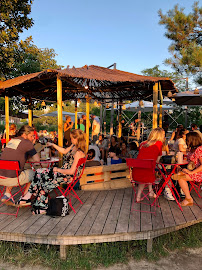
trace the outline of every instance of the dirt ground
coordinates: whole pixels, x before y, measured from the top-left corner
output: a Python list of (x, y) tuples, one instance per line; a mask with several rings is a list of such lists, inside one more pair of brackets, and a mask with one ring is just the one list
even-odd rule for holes
[[(131, 260), (126, 264), (117, 264), (108, 268), (107, 269), (108, 270), (163, 270), (172, 270), (170, 269), (177, 270), (201, 270), (202, 268), (202, 248), (197, 248), (199, 249), (188, 249), (183, 251), (179, 251), (171, 253), (170, 255), (164, 258), (163, 258), (156, 262), (149, 262), (145, 260), (142, 260), (137, 262), (133, 260)], [(17, 267), (14, 265), (4, 263), (0, 262), (0, 270), (18, 270), (22, 269), (27, 270), (50, 270), (50, 268), (46, 268), (41, 266), (36, 266), (30, 267), (26, 265), (23, 267)], [(93, 270), (107, 270), (103, 267), (99, 267), (95, 269)]]

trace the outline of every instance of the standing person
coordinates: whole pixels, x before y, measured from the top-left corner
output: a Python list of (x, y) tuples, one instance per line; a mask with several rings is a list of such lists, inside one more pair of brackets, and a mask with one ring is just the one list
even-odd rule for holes
[(189, 187), (187, 182), (192, 181), (201, 182), (202, 180), (202, 140), (199, 134), (195, 132), (191, 132), (187, 134), (186, 139), (187, 148), (189, 152), (188, 153), (187, 157), (188, 161), (190, 161), (194, 162), (195, 166), (195, 170), (182, 169), (182, 173), (181, 171), (177, 176), (181, 175), (180, 176), (179, 178), (175, 178), (178, 180), (179, 184), (185, 195), (185, 199), (181, 202), (181, 206), (192, 206), (193, 204), (193, 199), (190, 194)]
[(72, 123), (71, 118), (68, 114), (66, 117), (66, 122), (64, 124), (64, 138), (63, 142), (64, 146), (68, 146), (67, 147), (71, 145), (71, 141), (70, 134), (71, 129), (73, 126), (73, 121)]
[[(85, 130), (84, 128), (84, 133), (86, 133), (86, 115), (83, 114), (82, 116), (82, 120)], [(91, 124), (89, 120), (89, 129), (91, 126)]]
[[(34, 176), (34, 172), (30, 169), (26, 170), (23, 170), (26, 161), (30, 158), (31, 161), (37, 162), (41, 161), (39, 155), (34, 148), (35, 137), (33, 128), (27, 125), (23, 125), (20, 129), (18, 133), (18, 137), (13, 138), (9, 141), (4, 150), (1, 156), (1, 160), (15, 161), (19, 161), (20, 168), (19, 175), (19, 181), (21, 186), (32, 181)], [(6, 191), (1, 200), (2, 202), (7, 201), (8, 204), (15, 204), (12, 198), (10, 193), (12, 189), (12, 187), (18, 185), (18, 180), (16, 176), (16, 171), (6, 170), (0, 169), (0, 175), (6, 177), (5, 179), (0, 179), (0, 185), (8, 184), (10, 185), (6, 187)], [(30, 183), (26, 188), (25, 192), (28, 190)], [(10, 197), (10, 201), (8, 200)]]
[[(85, 135), (82, 131), (78, 129), (73, 129), (70, 134), (72, 145), (66, 148), (63, 148), (53, 143), (48, 142), (46, 146), (51, 146), (58, 150), (58, 151), (66, 156), (63, 160), (63, 164), (61, 168), (56, 167), (48, 169), (47, 168), (45, 172), (41, 172), (41, 169), (38, 169), (35, 174), (33, 180), (27, 193), (19, 200), (18, 205), (23, 206), (28, 205), (26, 204), (31, 203), (30, 199), (32, 195), (36, 197), (32, 205), (33, 209), (33, 214), (45, 214), (48, 207), (48, 195), (51, 191), (57, 187), (63, 182), (71, 182), (74, 176), (79, 159), (84, 158), (86, 154), (86, 146)], [(76, 177), (79, 177), (82, 171), (84, 164), (82, 164), (78, 169)]]
[[(165, 139), (165, 131), (161, 128), (156, 128), (151, 131), (149, 135), (148, 140), (141, 143), (139, 149), (139, 155), (138, 153), (137, 159), (151, 159), (156, 161), (162, 154), (162, 149), (163, 143)], [(133, 174), (135, 174), (135, 178), (137, 178), (137, 176), (142, 179), (146, 182), (150, 181), (153, 182), (155, 181), (155, 173), (151, 170), (146, 172), (143, 170), (138, 168), (134, 168), (133, 170)], [(145, 186), (145, 184), (139, 184), (138, 187), (137, 198), (137, 202), (141, 202), (141, 195), (143, 190)], [(155, 198), (156, 196), (152, 188), (152, 185), (148, 185), (149, 191), (149, 197)]]
[(94, 145), (98, 139), (98, 136), (100, 132), (100, 121), (98, 117), (92, 114), (91, 117), (92, 121), (93, 119), (92, 126), (92, 141)]

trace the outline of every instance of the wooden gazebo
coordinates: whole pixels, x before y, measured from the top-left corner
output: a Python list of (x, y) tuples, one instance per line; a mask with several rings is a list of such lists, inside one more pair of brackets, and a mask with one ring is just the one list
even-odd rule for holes
[[(116, 101), (122, 102), (126, 100), (138, 100), (142, 99), (147, 100), (151, 100), (153, 95), (153, 127), (157, 127), (157, 109), (158, 93), (161, 101), (163, 95), (167, 96), (168, 92), (174, 93), (178, 90), (175, 87), (173, 82), (168, 78), (144, 76), (122, 71), (115, 69), (111, 69), (92, 65), (79, 68), (68, 68), (61, 70), (52, 70), (50, 69), (35, 73), (22, 76), (2, 82), (0, 82), (0, 95), (5, 97), (5, 113), (7, 121), (6, 127), (9, 127), (8, 118), (9, 120), (9, 97), (21, 95), (25, 96), (30, 99), (30, 105), (33, 99), (57, 102), (58, 108), (58, 142), (61, 147), (63, 142), (62, 115), (62, 101), (69, 100), (75, 100), (75, 112), (77, 112), (77, 99), (86, 100), (86, 110), (87, 120), (89, 119), (89, 98), (105, 103)], [(32, 114), (30, 108), (29, 113), (29, 124), (32, 124)], [(89, 124), (88, 120), (86, 130), (87, 134), (87, 143), (89, 136)], [(75, 125), (77, 128), (77, 121)]]

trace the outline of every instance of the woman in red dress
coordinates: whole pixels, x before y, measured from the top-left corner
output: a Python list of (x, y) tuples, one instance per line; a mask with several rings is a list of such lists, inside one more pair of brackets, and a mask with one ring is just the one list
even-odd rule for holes
[(189, 187), (187, 182), (190, 181), (202, 182), (202, 140), (200, 136), (197, 132), (189, 132), (186, 136), (186, 142), (188, 151), (189, 151), (187, 156), (188, 160), (194, 162), (195, 166), (194, 170), (183, 169), (182, 172), (185, 174), (180, 175), (178, 181), (181, 188), (185, 194), (185, 199), (182, 201), (181, 206), (192, 206), (193, 204), (193, 199), (190, 194)]
[[(165, 139), (165, 131), (161, 128), (154, 128), (150, 133), (147, 141), (142, 142), (139, 148), (139, 155), (138, 153), (137, 159), (152, 159), (156, 161), (162, 154), (162, 149), (163, 143)], [(145, 170), (135, 168), (134, 167), (133, 172), (135, 179), (141, 179), (143, 182), (148, 183), (153, 183), (155, 180), (155, 172), (149, 169)], [(145, 184), (139, 184), (138, 187), (137, 198), (137, 202), (141, 201), (141, 194), (144, 188)], [(157, 197), (153, 190), (151, 185), (149, 185), (149, 197), (153, 198)]]

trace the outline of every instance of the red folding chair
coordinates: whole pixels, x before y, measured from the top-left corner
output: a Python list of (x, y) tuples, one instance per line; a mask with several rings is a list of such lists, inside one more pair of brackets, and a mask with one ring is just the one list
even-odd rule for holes
[[(19, 184), (14, 186), (19, 187), (19, 190), (13, 194), (10, 191), (11, 197), (14, 201), (15, 201), (14, 197), (20, 193), (23, 197), (24, 191), (26, 186), (22, 188), (19, 181), (19, 172), (20, 168), (19, 167), (19, 163), (18, 161), (14, 161), (0, 160), (0, 169), (9, 170), (17, 171), (16, 172), (16, 176)], [(0, 189), (0, 201), (3, 196), (6, 188), (6, 182), (3, 187), (3, 188)], [(19, 207), (18, 206), (16, 213), (8, 213), (0, 212), (0, 214), (2, 214), (13, 215), (17, 217), (19, 209)], [(7, 202), (10, 198), (9, 199), (3, 202), (1, 202), (0, 207), (7, 203)], [(5, 179), (6, 181), (6, 177), (2, 176), (0, 176), (0, 179)]]
[[(80, 179), (83, 173), (85, 168), (85, 164), (87, 159), (87, 157), (86, 157), (84, 158), (79, 159), (78, 164), (77, 162), (76, 170), (74, 174), (73, 180), (69, 183), (68, 183), (65, 182), (61, 184), (67, 184), (67, 185), (66, 189), (62, 188), (59, 185), (58, 188), (60, 192), (61, 192), (62, 196), (67, 197), (68, 195), (69, 199), (69, 204), (75, 214), (76, 212), (72, 204), (71, 197), (72, 196), (78, 200), (79, 201), (79, 205), (77, 207), (81, 204), (83, 204), (83, 203), (79, 197), (74, 189), (75, 186)], [(82, 165), (83, 163), (84, 165), (82, 171), (79, 177), (77, 177), (77, 175), (78, 167)]]
[(202, 188), (201, 190), (202, 186), (202, 181), (196, 181), (198, 182), (194, 181), (189, 181), (190, 187), (190, 192), (193, 190), (196, 192), (199, 198), (202, 198), (201, 194), (199, 193), (202, 193)]
[[(131, 211), (137, 211), (149, 213), (156, 213), (156, 206), (159, 206), (155, 203), (150, 203), (150, 196), (149, 198), (150, 193), (148, 189), (148, 185), (153, 185), (156, 190), (155, 177), (155, 172), (156, 162), (155, 160), (147, 159), (137, 159), (127, 158), (126, 161), (128, 168), (129, 166), (130, 172), (130, 178), (132, 186), (134, 191), (134, 195), (132, 204)], [(154, 206), (154, 211), (150, 211), (138, 210), (133, 207), (135, 203), (138, 203), (150, 205), (150, 207)], [(134, 172), (138, 169), (139, 170), (143, 170), (145, 174), (146, 175), (147, 175), (147, 171), (151, 172), (152, 169), (153, 175), (154, 176), (150, 179), (145, 180), (138, 176), (139, 175)], [(138, 184), (144, 184), (145, 186), (141, 194), (141, 201), (137, 202), (137, 196), (136, 185), (140, 185)], [(146, 199), (147, 203), (144, 203)]]

